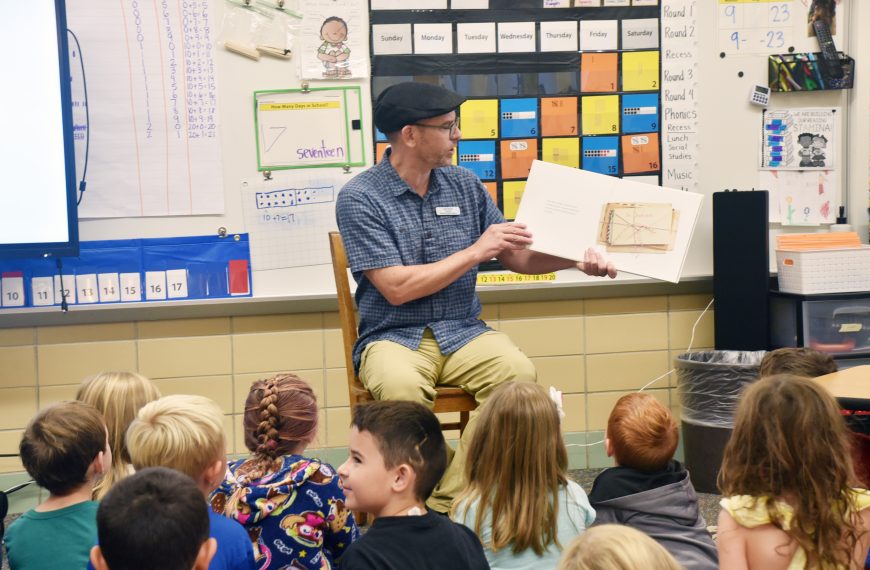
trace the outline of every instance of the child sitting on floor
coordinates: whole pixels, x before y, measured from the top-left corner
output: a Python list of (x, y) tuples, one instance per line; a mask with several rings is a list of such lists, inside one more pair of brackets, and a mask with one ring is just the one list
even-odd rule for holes
[(870, 543), (870, 492), (857, 488), (850, 453), (847, 429), (834, 398), (811, 379), (782, 374), (763, 378), (746, 389), (737, 408), (734, 431), (725, 449), (719, 481), (723, 496), (719, 520), (717, 544), (722, 569), (770, 570), (807, 568), (856, 569), (863, 566)]
[(616, 467), (605, 470), (595, 479), (589, 498), (597, 513), (596, 524), (611, 523), (624, 524), (635, 528), (649, 535), (673, 555), (682, 566), (689, 570), (714, 570), (719, 567), (716, 549), (699, 509), (697, 497), (688, 472), (673, 456), (678, 444), (679, 434), (676, 422), (667, 408), (652, 396), (644, 393), (632, 393), (619, 398), (609, 417), (605, 439), (606, 453), (615, 459)]
[(31, 570), (86, 567), (90, 550), (97, 540), (96, 516), (98, 504), (91, 499), (93, 486), (112, 464), (112, 454), (109, 446), (106, 426), (100, 413), (93, 407), (81, 402), (61, 402), (42, 410), (30, 421), (23, 434), (19, 449), (24, 467), (37, 484), (49, 492), (49, 497), (37, 507), (25, 513), (9, 527), (5, 540), (11, 570)]
[(211, 504), (214, 511), (231, 517), (246, 527), (252, 544), (258, 569), (297, 568), (319, 569), (332, 567), (359, 534), (354, 519), (345, 503), (345, 497), (334, 469), (330, 465), (302, 455), (317, 433), (318, 409), (314, 392), (306, 382), (294, 374), (283, 374), (254, 382), (246, 400), (244, 418), (245, 444), (252, 456), (229, 463), (224, 480), (212, 495)]
[(467, 486), (454, 502), (453, 519), (474, 530), (483, 543), (488, 561), (492, 569), (539, 569), (556, 567), (563, 548), (593, 522), (595, 514), (582, 487), (567, 478), (567, 453), (560, 429), (560, 418), (557, 406), (545, 389), (533, 383), (508, 382), (496, 388), (479, 412), (478, 427), (471, 441), (466, 469)]

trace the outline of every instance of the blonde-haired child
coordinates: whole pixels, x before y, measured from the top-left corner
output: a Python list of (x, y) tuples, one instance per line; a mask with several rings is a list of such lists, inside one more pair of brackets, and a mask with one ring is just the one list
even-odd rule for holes
[(725, 449), (718, 482), (723, 495), (718, 531), (717, 545), (722, 569), (761, 569), (768, 570), (807, 568), (841, 569), (862, 567), (870, 544), (870, 491), (854, 488), (856, 479), (850, 455), (850, 441), (847, 428), (834, 398), (812, 379), (782, 374), (763, 378), (746, 389), (738, 405), (733, 433)]
[(700, 510), (697, 497), (688, 472), (673, 456), (679, 441), (678, 425), (667, 407), (650, 394), (634, 393), (620, 397), (608, 418), (605, 445), (607, 454), (615, 459), (616, 466), (605, 470), (596, 477), (588, 497), (597, 514), (596, 524), (612, 523), (628, 525), (648, 535), (665, 548), (687, 570), (717, 570), (719, 566), (716, 548)]
[[(177, 470), (191, 478), (200, 490), (204, 500), (223, 480), (226, 468), (226, 438), (223, 426), (223, 412), (216, 403), (205, 397), (193, 395), (168, 395), (142, 406), (127, 432), (126, 444), (133, 465), (137, 471), (151, 467), (165, 467)], [(254, 568), (253, 551), (245, 529), (237, 523), (209, 509), (209, 537), (216, 539), (217, 549), (210, 567), (240, 570)]]
[(581, 487), (567, 478), (567, 453), (560, 430), (560, 418), (557, 406), (545, 389), (533, 383), (508, 382), (496, 388), (481, 409), (478, 427), (472, 439), (468, 453), (473, 460), (466, 463), (467, 486), (455, 501), (451, 517), (474, 530), (483, 543), (488, 562), (492, 568), (555, 568), (563, 547), (593, 522), (595, 513)]
[(271, 568), (330, 568), (358, 535), (354, 520), (345, 504), (345, 497), (334, 469), (330, 465), (301, 455), (317, 433), (318, 409), (314, 392), (306, 382), (294, 374), (282, 374), (271, 378), (254, 382), (246, 400), (244, 417), (245, 445), (253, 453), (250, 457), (231, 462), (228, 466), (224, 481), (212, 495), (211, 504), (215, 512), (223, 513), (241, 523), (247, 528), (259, 570)]
[(557, 570), (683, 570), (676, 560), (660, 545), (644, 533), (627, 526), (611, 524), (593, 526), (586, 532), (571, 543), (564, 552)]
[(103, 498), (114, 483), (132, 473), (131, 461), (125, 445), (125, 436), (127, 429), (141, 407), (147, 403), (160, 397), (160, 393), (156, 386), (147, 378), (135, 372), (103, 372), (84, 380), (80, 385), (76, 394), (76, 400), (90, 404), (99, 410), (105, 419), (109, 435), (109, 443), (113, 453), (111, 469), (97, 484), (94, 490), (94, 499), (99, 500)]

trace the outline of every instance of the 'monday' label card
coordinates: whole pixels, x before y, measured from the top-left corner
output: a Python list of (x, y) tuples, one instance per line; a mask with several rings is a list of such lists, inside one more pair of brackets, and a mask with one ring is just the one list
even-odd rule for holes
[(441, 54), (452, 53), (453, 45), (452, 24), (446, 23), (440, 24), (414, 24), (414, 54)]

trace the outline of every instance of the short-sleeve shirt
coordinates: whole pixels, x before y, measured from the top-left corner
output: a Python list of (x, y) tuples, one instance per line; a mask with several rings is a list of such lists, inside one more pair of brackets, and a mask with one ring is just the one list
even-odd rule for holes
[(359, 338), (354, 348), (354, 366), (358, 369), (362, 352), (366, 345), (377, 340), (390, 340), (414, 350), (418, 348), (425, 329), (430, 328), (442, 353), (450, 354), (489, 329), (479, 318), (481, 306), (475, 291), (477, 267), (471, 269), (445, 288), (431, 295), (393, 307), (363, 273), (368, 270), (401, 265), (405, 266), (434, 263), (472, 245), (490, 225), (504, 222), (504, 218), (478, 178), (467, 169), (455, 166), (440, 167), (431, 172), (429, 190), (422, 198), (401, 178), (391, 164), (389, 150), (381, 162), (350, 180), (339, 193), (336, 214), (352, 273), (357, 283), (356, 300), (360, 316)]

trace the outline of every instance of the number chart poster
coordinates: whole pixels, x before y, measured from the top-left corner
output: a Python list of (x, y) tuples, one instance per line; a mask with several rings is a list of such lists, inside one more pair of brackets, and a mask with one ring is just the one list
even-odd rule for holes
[[(372, 100), (389, 86), (406, 80), (438, 84), (469, 97), (459, 110), (461, 136), (453, 161), (477, 174), (507, 219), (514, 219), (534, 159), (608, 175), (661, 185), (661, 63), (660, 50), (661, 8), (657, 1), (591, 2), (548, 0), (451, 0), (449, 9), (445, 0), (433, 8), (431, 0), (407, 0), (400, 7), (391, 2), (371, 2)], [(376, 157), (380, 161), (388, 145), (384, 134), (374, 130)]]

